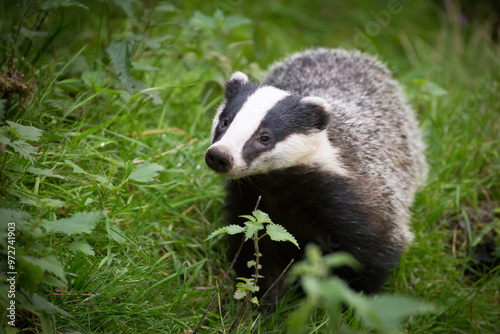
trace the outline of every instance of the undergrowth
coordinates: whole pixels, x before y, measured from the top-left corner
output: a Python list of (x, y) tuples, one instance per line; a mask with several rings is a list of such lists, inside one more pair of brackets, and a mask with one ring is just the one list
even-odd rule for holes
[[(401, 2), (398, 8), (362, 0), (344, 4), (316, 1), (272, 1), (263, 6), (241, 1), (120, 1), (28, 0), (1, 3), (0, 84), (0, 243), (3, 268), (0, 277), (0, 326), (8, 332), (107, 333), (189, 333), (194, 329), (228, 268), (223, 240), (204, 239), (222, 224), (223, 191), (220, 180), (205, 167), (203, 155), (209, 144), (210, 121), (216, 105), (221, 101), (224, 82), (234, 70), (241, 70), (259, 80), (270, 63), (290, 53), (312, 46), (362, 48), (388, 63), (417, 113), (425, 139), (430, 172), (427, 185), (422, 189), (414, 205), (413, 228), (416, 238), (385, 288), (386, 293), (417, 298), (438, 306), (438, 312), (410, 317), (403, 326), (410, 333), (494, 333), (500, 328), (499, 296), (500, 134), (499, 98), (500, 48), (494, 38), (495, 21), (459, 9), (458, 2), (448, 1), (440, 8), (431, 1)], [(243, 332), (281, 333), (287, 331), (287, 320), (301, 306), (301, 299), (292, 293), (285, 296), (274, 313), (251, 316), (236, 330)], [(202, 325), (203, 332), (227, 333), (240, 305), (232, 298), (234, 283), (220, 290)], [(330, 316), (321, 307), (309, 314), (303, 333), (327, 332)], [(16, 328), (8, 325), (8, 315), (11, 263), (15, 270)], [(343, 329), (364, 330), (357, 315), (348, 310), (338, 320)], [(15, 222), (14, 239), (9, 239), (9, 222)], [(15, 259), (9, 258), (9, 246), (16, 248)]]

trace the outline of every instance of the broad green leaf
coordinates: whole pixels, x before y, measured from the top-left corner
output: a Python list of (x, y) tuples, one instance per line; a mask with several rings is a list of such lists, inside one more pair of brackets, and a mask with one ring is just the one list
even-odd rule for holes
[(208, 236), (206, 240), (208, 240), (218, 235), (225, 233), (232, 235), (244, 232), (245, 229), (241, 226), (237, 225), (229, 225), (220, 228), (213, 232)]
[(401, 296), (380, 295), (367, 300), (370, 312), (360, 312), (357, 310), (362, 321), (363, 321), (372, 328), (379, 328), (380, 324), (384, 325), (381, 330), (400, 327), (399, 326), (403, 320), (412, 315), (427, 313), (431, 313), (436, 311), (436, 307), (428, 302), (425, 302), (412, 298)]
[(47, 10), (62, 7), (80, 7), (85, 9), (89, 9), (89, 8), (78, 1), (74, 0), (47, 0), (42, 3), (41, 8), (43, 10)]
[(129, 179), (131, 179), (140, 182), (146, 182), (153, 181), (153, 178), (157, 176), (158, 174), (157, 172), (164, 169), (164, 167), (156, 163), (151, 163), (147, 162), (145, 163), (137, 166), (134, 171), (130, 174)]
[(120, 76), (120, 80), (127, 89), (132, 89), (132, 76), (131, 59), (132, 43), (130, 40), (122, 39), (117, 39), (108, 46), (106, 50), (110, 58), (112, 64)]
[(46, 198), (38, 199), (40, 198), (35, 198), (23, 197), (25, 198), (21, 198), (21, 203), (28, 205), (31, 205), (40, 208), (58, 208), (63, 207), (65, 203), (62, 201), (56, 199)]
[(29, 167), (27, 171), (33, 174), (42, 176), (59, 178), (64, 179), (66, 179), (62, 176), (54, 173), (49, 169), (42, 169), (34, 167)]
[(52, 208), (60, 208), (64, 206), (65, 204), (66, 203), (62, 201), (57, 199), (46, 198), (42, 198), (40, 201), (40, 203), (43, 207)]
[(67, 285), (67, 281), (66, 279), (64, 270), (61, 264), (58, 259), (52, 256), (48, 256), (43, 258), (39, 258), (27, 255), (22, 257), (23, 261), (30, 263), (39, 267), (43, 270), (49, 272), (53, 274), (60, 279)]
[(300, 248), (297, 241), (293, 235), (286, 231), (286, 229), (282, 226), (278, 224), (270, 224), (266, 226), (266, 231), (270, 237), (273, 241), (287, 241), (292, 242), (296, 247)]
[(69, 235), (80, 233), (91, 233), (95, 227), (97, 223), (103, 216), (101, 212), (79, 212), (68, 218), (64, 218), (57, 221), (53, 228), (55, 232), (62, 233)]
[(246, 297), (246, 296), (248, 292), (245, 290), (241, 289), (237, 289), (234, 294), (234, 299), (239, 300), (240, 300)]
[(35, 311), (43, 311), (51, 313), (52, 312), (57, 312), (67, 317), (72, 317), (72, 315), (71, 315), (57, 306), (52, 304), (42, 297), (35, 293), (34, 292), (32, 299), (32, 304), (29, 310), (34, 311), (37, 313), (39, 313)]
[(262, 224), (265, 223), (272, 223), (272, 222), (268, 214), (259, 210), (255, 210), (253, 213), (253, 214), (257, 219), (258, 222)]
[(256, 233), (260, 230), (264, 229), (265, 227), (264, 225), (256, 222), (247, 221), (246, 223), (245, 221), (245, 240), (247, 240), (253, 238)]
[(25, 141), (23, 140), (18, 140), (13, 142), (9, 145), (13, 148), (15, 152), (20, 154), (23, 157), (33, 162), (33, 156), (37, 154), (38, 150), (38, 148), (31, 145)]
[(74, 253), (81, 252), (87, 255), (94, 256), (95, 254), (94, 250), (93, 249), (88, 243), (81, 241), (77, 241), (72, 243), (68, 246), (68, 249)]
[(43, 130), (41, 130), (35, 127), (31, 126), (25, 126), (14, 122), (8, 121), (7, 122), (12, 129), (16, 132), (18, 136), (25, 140), (34, 141), (38, 141), (42, 135), (43, 134)]
[[(18, 211), (13, 209), (7, 208), (0, 208), (0, 225), (3, 226), (7, 226), (8, 223), (18, 223), (21, 221), (28, 221), (31, 217), (29, 214), (23, 211)], [(0, 232), (1, 233), (6, 232), (2, 228)]]
[(5, 136), (1, 134), (0, 135), (0, 144), (11, 145), (12, 145), (12, 143), (10, 139)]

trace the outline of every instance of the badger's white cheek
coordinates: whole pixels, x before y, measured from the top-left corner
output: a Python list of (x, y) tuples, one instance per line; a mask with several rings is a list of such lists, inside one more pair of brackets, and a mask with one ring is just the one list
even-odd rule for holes
[(283, 154), (280, 150), (276, 150), (276, 147), (271, 150), (262, 153), (252, 161), (248, 169), (251, 174), (260, 174), (265, 173), (284, 168), (282, 163), (286, 162), (284, 158)]

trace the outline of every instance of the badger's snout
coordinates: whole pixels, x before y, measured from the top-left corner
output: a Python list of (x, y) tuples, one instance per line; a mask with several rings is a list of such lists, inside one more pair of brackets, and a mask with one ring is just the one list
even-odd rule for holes
[(224, 173), (228, 172), (233, 166), (233, 159), (230, 153), (223, 147), (216, 146), (208, 149), (205, 155), (205, 160), (208, 166), (212, 169), (217, 172)]

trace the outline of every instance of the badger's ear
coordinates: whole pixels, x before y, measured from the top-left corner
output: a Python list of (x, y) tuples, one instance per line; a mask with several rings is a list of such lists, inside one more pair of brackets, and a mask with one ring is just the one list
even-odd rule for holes
[(300, 102), (301, 109), (307, 119), (308, 125), (311, 127), (316, 128), (321, 130), (325, 129), (329, 122), (330, 118), (330, 112), (329, 112), (331, 108), (327, 101), (320, 97), (310, 96), (308, 97), (304, 97)]
[(241, 72), (237, 71), (236, 73), (235, 71), (227, 81), (226, 85), (225, 96), (226, 100), (227, 100), (237, 95), (237, 94), (242, 86), (248, 83), (249, 83), (249, 79), (247, 75)]

